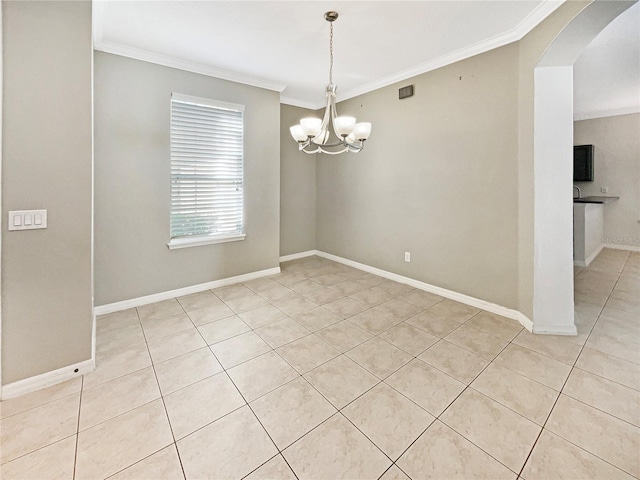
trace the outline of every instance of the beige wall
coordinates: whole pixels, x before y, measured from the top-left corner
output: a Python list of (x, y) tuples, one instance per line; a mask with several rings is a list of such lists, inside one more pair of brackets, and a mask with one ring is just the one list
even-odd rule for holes
[[(590, 1), (566, 2), (548, 18), (518, 42), (391, 86), (340, 103), (339, 112), (373, 122), (373, 133), (364, 152), (344, 162), (339, 158), (317, 157), (317, 248), (338, 255), (518, 310), (533, 319), (534, 225), (534, 70), (540, 59), (562, 30)], [(397, 87), (416, 83), (416, 96), (408, 100), (397, 101)], [(412, 252), (411, 264), (403, 262), (403, 251)]]
[[(340, 115), (353, 115), (360, 121), (370, 121), (373, 125), (372, 135), (361, 154), (333, 157), (317, 155), (318, 249), (441, 287), (517, 309), (518, 255), (518, 124), (518, 48), (512, 44), (340, 103), (338, 107)], [(398, 88), (415, 83), (415, 97), (398, 101)], [(404, 251), (411, 251), (411, 263), (404, 263)]]
[[(2, 177), (2, 383), (6, 384), (91, 359), (92, 327), (91, 257), (92, 147), (91, 91), (92, 59), (90, 2), (41, 2), (3, 1), (4, 79)], [(48, 229), (7, 232), (8, 210), (48, 209)]]
[[(603, 242), (636, 247), (640, 246), (640, 114), (633, 114), (578, 121), (574, 123), (574, 145), (593, 144), (595, 147), (594, 162), (594, 182), (576, 182), (582, 190), (582, 196), (598, 195), (619, 196), (620, 200), (604, 206), (604, 223)], [(608, 187), (608, 193), (601, 193), (601, 187)]]
[[(95, 61), (95, 304), (101, 305), (189, 286), (278, 266), (279, 248), (280, 159), (279, 144), (280, 107), (279, 93), (96, 51)], [(169, 150), (170, 96), (172, 92), (209, 98), (245, 105), (245, 240), (176, 250), (168, 250), (170, 203), (170, 155)]]
[(280, 211), (280, 256), (308, 251), (316, 248), (316, 155), (310, 155), (299, 151), (297, 144), (290, 135), (289, 127), (298, 123), (301, 119), (314, 113), (302, 108), (281, 104), (280, 131), (281, 165), (280, 176), (281, 180)]

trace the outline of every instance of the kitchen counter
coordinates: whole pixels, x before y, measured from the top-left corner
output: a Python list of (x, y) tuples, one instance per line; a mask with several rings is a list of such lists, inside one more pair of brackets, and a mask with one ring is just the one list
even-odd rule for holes
[(573, 201), (575, 203), (584, 203), (605, 204), (619, 199), (619, 197), (602, 196), (590, 196), (582, 198), (574, 198)]

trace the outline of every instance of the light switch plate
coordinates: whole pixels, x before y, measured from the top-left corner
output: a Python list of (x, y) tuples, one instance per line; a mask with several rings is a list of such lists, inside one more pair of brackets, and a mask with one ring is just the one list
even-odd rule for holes
[(47, 228), (47, 210), (24, 210), (20, 211), (9, 211), (8, 228), (9, 231), (39, 229), (43, 229)]

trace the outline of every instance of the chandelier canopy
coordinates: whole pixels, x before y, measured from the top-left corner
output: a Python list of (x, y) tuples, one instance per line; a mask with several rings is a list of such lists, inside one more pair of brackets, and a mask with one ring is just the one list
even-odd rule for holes
[[(338, 117), (336, 109), (336, 91), (337, 87), (333, 82), (333, 23), (338, 17), (338, 12), (330, 11), (324, 14), (324, 18), (330, 23), (330, 39), (329, 46), (330, 56), (329, 83), (326, 88), (326, 107), (323, 119), (311, 117), (301, 119), (300, 124), (290, 127), (291, 136), (298, 142), (299, 150), (309, 154), (322, 153), (335, 155), (346, 152), (359, 153), (363, 148), (365, 140), (369, 137), (371, 130), (371, 123), (363, 122), (358, 124), (354, 117), (346, 116)], [(331, 127), (337, 138), (330, 143)]]

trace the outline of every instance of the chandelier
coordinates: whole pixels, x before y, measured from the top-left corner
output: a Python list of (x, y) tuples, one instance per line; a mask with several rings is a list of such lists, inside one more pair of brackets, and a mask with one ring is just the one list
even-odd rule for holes
[[(336, 91), (337, 87), (333, 82), (333, 23), (338, 17), (338, 13), (334, 11), (324, 13), (324, 17), (330, 24), (330, 37), (329, 46), (330, 56), (329, 83), (326, 88), (326, 107), (323, 119), (311, 117), (301, 119), (300, 124), (290, 127), (291, 136), (298, 142), (299, 150), (309, 154), (322, 153), (334, 155), (346, 152), (359, 153), (363, 148), (365, 140), (369, 137), (371, 130), (371, 123), (363, 122), (358, 124), (354, 117), (346, 116), (338, 117), (336, 109)], [(330, 123), (337, 139), (330, 143)]]

